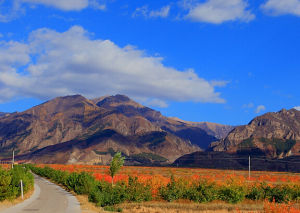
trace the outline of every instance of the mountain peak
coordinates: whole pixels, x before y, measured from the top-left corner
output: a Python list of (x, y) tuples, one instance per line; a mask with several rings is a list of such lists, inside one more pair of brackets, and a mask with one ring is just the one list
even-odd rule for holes
[(93, 99), (93, 101), (97, 106), (104, 107), (114, 107), (122, 105), (127, 105), (132, 106), (136, 108), (145, 108), (142, 105), (134, 101), (127, 96), (119, 94), (111, 96), (106, 96), (95, 99)]

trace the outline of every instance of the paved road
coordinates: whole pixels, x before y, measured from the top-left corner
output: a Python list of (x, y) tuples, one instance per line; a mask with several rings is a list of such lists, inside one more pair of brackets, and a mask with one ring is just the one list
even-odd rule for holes
[(30, 198), (19, 204), (13, 207), (7, 209), (3, 211), (0, 211), (0, 213), (21, 213), (25, 212), (28, 213), (32, 212), (37, 213), (79, 213), (81, 212), (79, 203), (75, 196), (74, 196), (60, 187), (52, 183), (45, 179), (35, 175), (35, 189), (33, 194)]

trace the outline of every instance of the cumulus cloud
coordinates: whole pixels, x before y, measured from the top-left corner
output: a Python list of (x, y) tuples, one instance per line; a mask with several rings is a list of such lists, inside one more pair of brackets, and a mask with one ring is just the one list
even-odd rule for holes
[(257, 107), (255, 113), (257, 113), (257, 114), (261, 112), (266, 110), (266, 107), (264, 105), (260, 105), (258, 106)]
[(244, 0), (208, 0), (203, 3), (194, 3), (194, 1), (190, 2), (191, 1), (185, 1), (184, 6), (188, 10), (188, 14), (184, 17), (197, 22), (203, 22), (215, 24), (220, 24), (224, 22), (230, 21), (234, 21), (238, 20), (244, 22), (248, 22), (254, 19), (255, 15), (251, 13), (251, 11), (247, 9), (249, 4)]
[(296, 107), (293, 108), (297, 110), (300, 111), (300, 106), (296, 106)]
[(168, 17), (170, 12), (171, 6), (169, 5), (163, 7), (158, 10), (149, 10), (148, 6), (146, 5), (143, 6), (136, 9), (132, 15), (132, 17), (143, 16), (147, 18), (154, 18), (159, 17), (164, 18)]
[(157, 103), (161, 101), (159, 105), (163, 106), (163, 101), (187, 101), (220, 103), (224, 102), (219, 93), (215, 91), (215, 87), (208, 81), (200, 77), (192, 70), (181, 71), (174, 68), (165, 66), (161, 57), (149, 56), (145, 54), (145, 52), (131, 46), (121, 47), (109, 40), (91, 39), (88, 32), (79, 26), (75, 26), (64, 32), (58, 32), (47, 28), (39, 29), (31, 33), (27, 43), (13, 42), (3, 42), (0, 51), (0, 100), (4, 101), (10, 98), (21, 96), (34, 97), (44, 99), (71, 94), (82, 94), (90, 98), (97, 97), (106, 94), (115, 94), (119, 93), (128, 95), (134, 98), (146, 98), (149, 100), (153, 100)]
[(61, 0), (57, 1), (53, 0), (17, 0), (21, 3), (39, 4), (52, 7), (63, 10), (68, 11), (74, 10), (76, 11), (81, 10), (87, 7), (88, 7), (89, 1), (87, 0)]
[(24, 5), (34, 6), (37, 5), (41, 5), (54, 8), (65, 11), (79, 11), (87, 8), (91, 8), (99, 10), (105, 10), (106, 8), (106, 3), (105, 5), (106, 0), (4, 0), (0, 1), (0, 22), (8, 22), (18, 17), (26, 11)]
[(293, 15), (300, 16), (300, 0), (268, 0), (268, 1), (260, 7), (266, 12), (272, 15), (278, 15), (289, 14)]

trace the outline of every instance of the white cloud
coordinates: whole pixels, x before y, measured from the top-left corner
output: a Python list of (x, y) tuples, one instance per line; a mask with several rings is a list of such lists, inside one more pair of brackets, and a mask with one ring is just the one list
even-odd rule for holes
[(297, 110), (300, 111), (300, 106), (296, 106), (296, 107), (293, 108)]
[(25, 5), (29, 5), (31, 9), (32, 8), (33, 8), (37, 5), (41, 5), (54, 8), (65, 11), (79, 11), (87, 8), (91, 8), (99, 10), (105, 10), (106, 8), (106, 3), (105, 5), (106, 0), (7, 0), (8, 2), (6, 6), (2, 5), (5, 0), (0, 1), (0, 22), (8, 22), (18, 17), (23, 14), (24, 14), (25, 10), (24, 4)]
[(257, 114), (261, 112), (266, 110), (266, 107), (264, 105), (261, 105), (257, 106), (257, 107), (255, 111), (256, 114), (257, 112)]
[(241, 107), (244, 108), (248, 108), (249, 109), (254, 107), (254, 104), (251, 102), (247, 104), (245, 104)]
[(300, 16), (300, 0), (268, 0), (268, 1), (260, 7), (266, 12), (272, 15), (278, 15), (289, 14), (293, 15)]
[(146, 5), (143, 6), (136, 9), (132, 15), (132, 17), (143, 16), (147, 18), (154, 18), (158, 17), (165, 18), (169, 16), (171, 6), (169, 5), (163, 7), (158, 10), (149, 10), (148, 6)]
[(137, 8), (136, 9), (133, 13), (132, 16), (133, 17), (141, 16), (148, 17), (149, 10), (147, 5), (144, 5), (144, 6)]
[(151, 107), (151, 106), (163, 108), (167, 108), (168, 106), (168, 104), (164, 101), (157, 99), (151, 99), (153, 100), (149, 100), (145, 102), (145, 104)]
[(21, 3), (38, 4), (53, 7), (62, 10), (69, 11), (73, 11), (71, 10), (78, 11), (87, 8), (89, 4), (89, 1), (87, 0), (17, 0)]
[(134, 98), (145, 98), (149, 100), (168, 101), (187, 101), (220, 103), (224, 102), (219, 93), (215, 91), (215, 87), (208, 81), (199, 77), (193, 70), (182, 71), (163, 65), (162, 58), (153, 56), (148, 56), (142, 51), (130, 46), (120, 47), (109, 40), (97, 40), (89, 38), (89, 33), (79, 26), (74, 26), (67, 31), (62, 33), (52, 30), (44, 28), (32, 32), (28, 39), (28, 43), (11, 42), (7, 43), (3, 42), (0, 51), (0, 100), (4, 101), (16, 97), (24, 96), (45, 99), (70, 94), (82, 94), (90, 98), (96, 97), (107, 94), (115, 94), (119, 93), (128, 95)]
[(245, 0), (208, 0), (203, 3), (184, 2), (184, 7), (189, 10), (185, 18), (198, 22), (205, 22), (215, 24), (220, 24), (224, 22), (230, 21), (234, 21), (238, 20), (244, 22), (248, 22), (254, 19), (255, 15), (250, 12), (252, 11), (247, 10), (248, 4)]
[(160, 10), (156, 10), (150, 11), (149, 16), (152, 17), (160, 17), (164, 18), (169, 16), (170, 9), (170, 5), (169, 5), (162, 7)]
[(89, 5), (90, 7), (95, 9), (98, 10), (106, 10), (106, 4), (103, 2), (101, 3), (96, 0), (89, 0)]

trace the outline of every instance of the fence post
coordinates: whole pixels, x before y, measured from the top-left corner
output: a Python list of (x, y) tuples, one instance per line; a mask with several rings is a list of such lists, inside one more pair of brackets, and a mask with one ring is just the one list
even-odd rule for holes
[(21, 192), (21, 197), (23, 201), (23, 184), (22, 180), (20, 180)]

